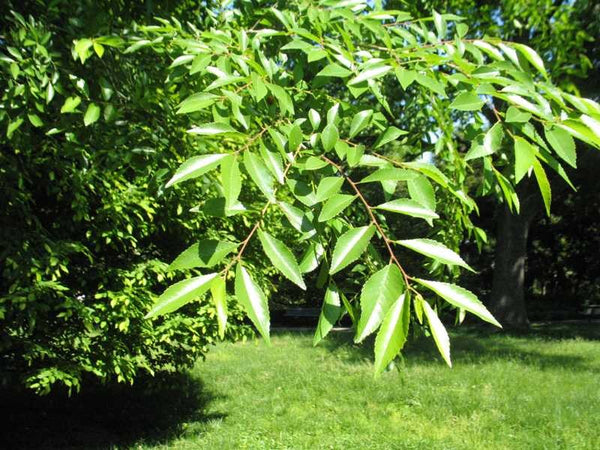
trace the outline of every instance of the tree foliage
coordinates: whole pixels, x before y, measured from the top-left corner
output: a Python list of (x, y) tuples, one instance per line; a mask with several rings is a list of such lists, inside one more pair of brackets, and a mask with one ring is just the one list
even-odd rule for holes
[[(235, 294), (262, 335), (268, 340), (268, 304), (249, 262), (248, 250), (261, 251), (256, 240), (275, 269), (304, 289), (307, 272), (319, 269), (316, 284), (327, 287), (315, 342), (321, 339), (344, 311), (355, 320), (357, 342), (378, 330), (376, 359), (379, 372), (402, 347), (410, 323), (428, 327), (446, 361), (450, 364), (447, 334), (438, 318), (442, 311), (455, 308), (460, 322), (468, 311), (493, 324), (499, 324), (471, 292), (440, 279), (466, 265), (455, 251), (464, 234), (482, 243), (486, 233), (472, 224), (469, 215), (477, 210), (467, 178), (474, 171), (480, 174), (479, 193), (493, 193), (518, 212), (520, 203), (514, 187), (525, 177), (535, 179), (547, 211), (552, 197), (547, 171), (551, 170), (570, 182), (562, 164), (574, 164), (576, 139), (600, 149), (600, 105), (561, 90), (550, 81), (543, 59), (528, 45), (472, 35), (462, 17), (434, 12), (430, 17), (415, 17), (404, 11), (384, 9), (359, 1), (291, 2), (283, 8), (256, 7), (244, 2), (215, 10), (203, 29), (174, 20), (160, 20), (160, 25), (139, 27), (123, 52), (146, 51), (167, 52), (172, 59), (170, 77), (182, 99), (178, 112), (190, 116), (188, 134), (196, 138), (200, 154), (182, 164), (167, 184), (172, 186), (189, 179), (210, 179), (209, 198), (198, 209), (212, 212), (217, 204), (222, 217), (242, 216), (249, 229), (232, 256), (221, 257), (221, 269), (205, 275), (221, 285), (235, 278)], [(410, 272), (403, 259), (404, 247), (430, 258), (434, 263)], [(278, 238), (284, 215), (284, 227), (297, 231), (292, 242)], [(250, 185), (263, 195), (240, 200), (240, 195)], [(166, 305), (174, 300), (166, 292), (161, 301)]]
[[(15, 12), (2, 18), (3, 37), (0, 46), (1, 91), (0, 214), (0, 347), (3, 378), (15, 378), (43, 394), (58, 384), (77, 390), (85, 378), (131, 382), (139, 374), (173, 370), (194, 363), (218, 337), (217, 308), (210, 302), (190, 305), (177, 313), (153, 322), (143, 319), (157, 296), (174, 278), (176, 270), (187, 269), (186, 264), (172, 270), (162, 261), (171, 260), (192, 237), (208, 231), (206, 216), (184, 212), (196, 203), (201, 196), (191, 189), (179, 190), (177, 197), (163, 190), (165, 178), (175, 159), (190, 155), (186, 135), (180, 131), (184, 125), (172, 109), (179, 100), (171, 98), (164, 89), (165, 66), (160, 56), (138, 54), (125, 58), (115, 49), (121, 40), (112, 36), (73, 43), (82, 31), (71, 24), (84, 16), (74, 16), (71, 23), (51, 15), (37, 20)], [(231, 305), (227, 338), (239, 338), (247, 334), (238, 309)], [(82, 63), (88, 50), (104, 57)], [(221, 299), (221, 307), (229, 301)]]

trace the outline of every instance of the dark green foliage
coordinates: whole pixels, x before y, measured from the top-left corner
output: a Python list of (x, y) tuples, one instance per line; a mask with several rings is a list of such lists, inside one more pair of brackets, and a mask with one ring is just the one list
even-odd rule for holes
[[(166, 64), (159, 55), (139, 53), (125, 61), (107, 52), (103, 59), (88, 60), (83, 70), (81, 54), (71, 55), (72, 40), (80, 30), (63, 22), (48, 23), (15, 14), (2, 18), (1, 68), (0, 152), (0, 267), (0, 344), (2, 377), (18, 379), (38, 392), (48, 392), (55, 383), (78, 389), (83, 375), (90, 374), (106, 381), (113, 379), (130, 382), (140, 373), (171, 372), (196, 360), (217, 337), (216, 311), (211, 302), (194, 303), (169, 318), (152, 321), (143, 319), (157, 296), (174, 278), (165, 265), (190, 243), (209, 232), (203, 215), (185, 212), (202, 200), (202, 189), (179, 189), (176, 196), (162, 192), (166, 174), (175, 161), (193, 154), (194, 149), (180, 130), (174, 108), (179, 99), (167, 97), (169, 86), (164, 84)], [(233, 307), (227, 338), (240, 338), (248, 329), (238, 327), (240, 315)], [(98, 54), (116, 43), (107, 39), (90, 48)]]

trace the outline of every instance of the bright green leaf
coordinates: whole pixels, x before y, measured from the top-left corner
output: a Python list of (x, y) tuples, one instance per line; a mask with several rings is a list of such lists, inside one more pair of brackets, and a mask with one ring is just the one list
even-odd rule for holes
[(365, 250), (370, 240), (375, 232), (375, 227), (372, 225), (350, 229), (339, 237), (336, 243), (331, 260), (331, 264), (329, 272), (332, 275), (338, 272), (359, 258)]
[(401, 294), (389, 308), (378, 333), (375, 342), (375, 374), (381, 373), (390, 362), (396, 357), (403, 347), (407, 339), (410, 320), (410, 310), (408, 298), (406, 294)]
[(414, 251), (431, 258), (444, 264), (460, 266), (474, 272), (474, 271), (459, 255), (444, 245), (436, 241), (429, 239), (411, 239), (409, 240), (399, 240), (395, 242)]
[(343, 310), (340, 299), (340, 294), (336, 286), (332, 283), (330, 283), (327, 288), (317, 326), (313, 340), (313, 345), (316, 346), (331, 330), (339, 319)]
[(218, 275), (215, 273), (214, 273), (199, 276), (178, 282), (166, 289), (160, 297), (156, 301), (151, 310), (146, 314), (145, 318), (151, 318), (160, 315), (172, 312), (203, 294), (209, 289), (212, 281)]
[(449, 303), (459, 308), (462, 308), (474, 314), (487, 322), (499, 327), (502, 327), (487, 309), (473, 293), (461, 287), (448, 283), (426, 280), (415, 278), (415, 281), (433, 291)]
[(88, 107), (84, 116), (84, 124), (86, 127), (92, 124), (98, 120), (100, 116), (101, 110), (99, 106), (93, 103), (89, 103)]
[(211, 154), (207, 155), (202, 155), (191, 158), (184, 162), (177, 170), (171, 179), (167, 183), (165, 187), (168, 187), (186, 180), (198, 177), (208, 172), (219, 165), (222, 159), (226, 157), (226, 154)]
[(361, 131), (368, 126), (370, 120), (373, 115), (373, 110), (363, 110), (355, 115), (351, 123), (349, 137), (351, 140), (355, 136)]
[(265, 340), (270, 344), (270, 317), (267, 299), (264, 293), (252, 278), (247, 270), (239, 262), (236, 269), (235, 286), (235, 294), (238, 301), (244, 308), (248, 317), (253, 323)]
[(335, 144), (339, 141), (339, 135), (337, 127), (333, 123), (329, 123), (323, 130), (321, 134), (321, 140), (323, 147), (325, 151), (329, 151), (334, 148)]
[(429, 324), (429, 328), (440, 353), (449, 367), (452, 367), (452, 363), (450, 357), (450, 341), (446, 330), (436, 313), (426, 301), (419, 299), (420, 304)]
[(480, 110), (485, 103), (477, 94), (471, 91), (467, 91), (469, 92), (464, 92), (458, 95), (450, 105), (450, 108), (462, 111), (476, 111)]
[(421, 205), (413, 200), (407, 199), (399, 199), (384, 203), (375, 208), (391, 212), (405, 214), (414, 217), (426, 219), (436, 219), (440, 217), (433, 211)]
[(318, 218), (318, 222), (324, 222), (329, 220), (341, 213), (345, 209), (356, 199), (356, 195), (342, 194), (335, 194), (329, 198), (323, 206), (323, 207)]
[(223, 258), (236, 249), (238, 244), (226, 241), (221, 241), (208, 239), (204, 239), (186, 249), (171, 263), (168, 270), (180, 270), (204, 267), (212, 267), (221, 262)]
[(304, 290), (306, 290), (306, 286), (302, 278), (301, 271), (293, 254), (284, 243), (265, 232), (259, 229), (258, 234), (263, 250), (275, 268), (281, 272), (284, 276)]
[(218, 328), (218, 332), (221, 339), (224, 339), (228, 315), (226, 287), (226, 283), (224, 279), (220, 277), (216, 277), (213, 281), (210, 288), (213, 301), (216, 311)]
[(356, 331), (355, 342), (361, 342), (378, 328), (391, 305), (404, 294), (405, 287), (403, 277), (398, 267), (394, 264), (390, 264), (385, 267), (374, 274), (366, 281), (361, 291), (360, 303), (361, 305), (361, 313)]

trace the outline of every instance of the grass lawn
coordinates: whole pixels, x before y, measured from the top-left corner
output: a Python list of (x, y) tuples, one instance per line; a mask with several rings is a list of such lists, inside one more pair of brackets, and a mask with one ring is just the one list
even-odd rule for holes
[[(353, 347), (350, 334), (340, 332), (316, 348), (312, 348), (310, 332), (275, 332), (271, 348), (260, 341), (219, 345), (209, 353), (206, 361), (198, 363), (188, 378), (173, 382), (165, 388), (172, 394), (146, 393), (143, 401), (134, 407), (113, 405), (113, 425), (101, 416), (111, 411), (99, 412), (91, 429), (73, 425), (82, 448), (105, 448), (117, 441), (117, 448), (146, 449), (218, 449), (237, 448), (260, 449), (553, 449), (600, 449), (600, 324), (538, 327), (529, 335), (486, 335), (474, 330), (455, 331), (452, 338), (454, 369), (446, 368), (431, 342), (425, 339), (410, 343), (399, 369), (387, 372), (377, 379), (373, 378), (370, 347)], [(78, 448), (72, 441), (64, 440), (57, 448)], [(132, 402), (128, 397), (116, 396), (116, 402)]]

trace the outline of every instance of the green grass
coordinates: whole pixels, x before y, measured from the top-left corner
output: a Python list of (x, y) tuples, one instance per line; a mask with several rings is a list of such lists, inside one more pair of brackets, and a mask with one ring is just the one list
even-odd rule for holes
[(600, 342), (583, 338), (560, 339), (542, 332), (533, 337), (505, 336), (463, 332), (453, 337), (454, 369), (445, 368), (430, 342), (420, 341), (408, 347), (403, 365), (377, 379), (373, 378), (370, 348), (358, 348), (352, 345), (347, 334), (338, 334), (324, 345), (312, 348), (310, 334), (289, 333), (277, 334), (269, 348), (262, 341), (222, 345), (210, 353), (206, 362), (197, 365), (194, 372), (217, 397), (209, 403), (206, 412), (214, 418), (204, 422), (190, 424), (181, 437), (160, 448), (344, 449), (435, 448), (475, 449), (600, 448)]
[[(538, 328), (528, 335), (483, 334), (475, 330), (452, 332), (453, 370), (445, 367), (431, 342), (425, 339), (410, 343), (403, 362), (377, 379), (372, 378), (371, 348), (352, 345), (349, 333), (338, 333), (316, 348), (311, 347), (311, 334), (297, 332), (275, 333), (271, 348), (260, 341), (219, 345), (186, 377), (173, 378), (153, 393), (143, 389), (138, 400), (121, 391), (110, 397), (89, 397), (80, 408), (73, 405), (54, 414), (54, 422), (37, 427), (29, 423), (39, 440), (48, 431), (47, 448), (108, 448), (112, 442), (119, 448), (144, 449), (410, 449), (600, 449), (600, 326), (593, 324)], [(79, 439), (56, 441), (57, 429), (67, 424)], [(96, 415), (84, 425), (79, 424), (86, 408), (94, 410)], [(49, 446), (52, 437), (57, 447)], [(33, 420), (24, 415), (24, 422)]]

